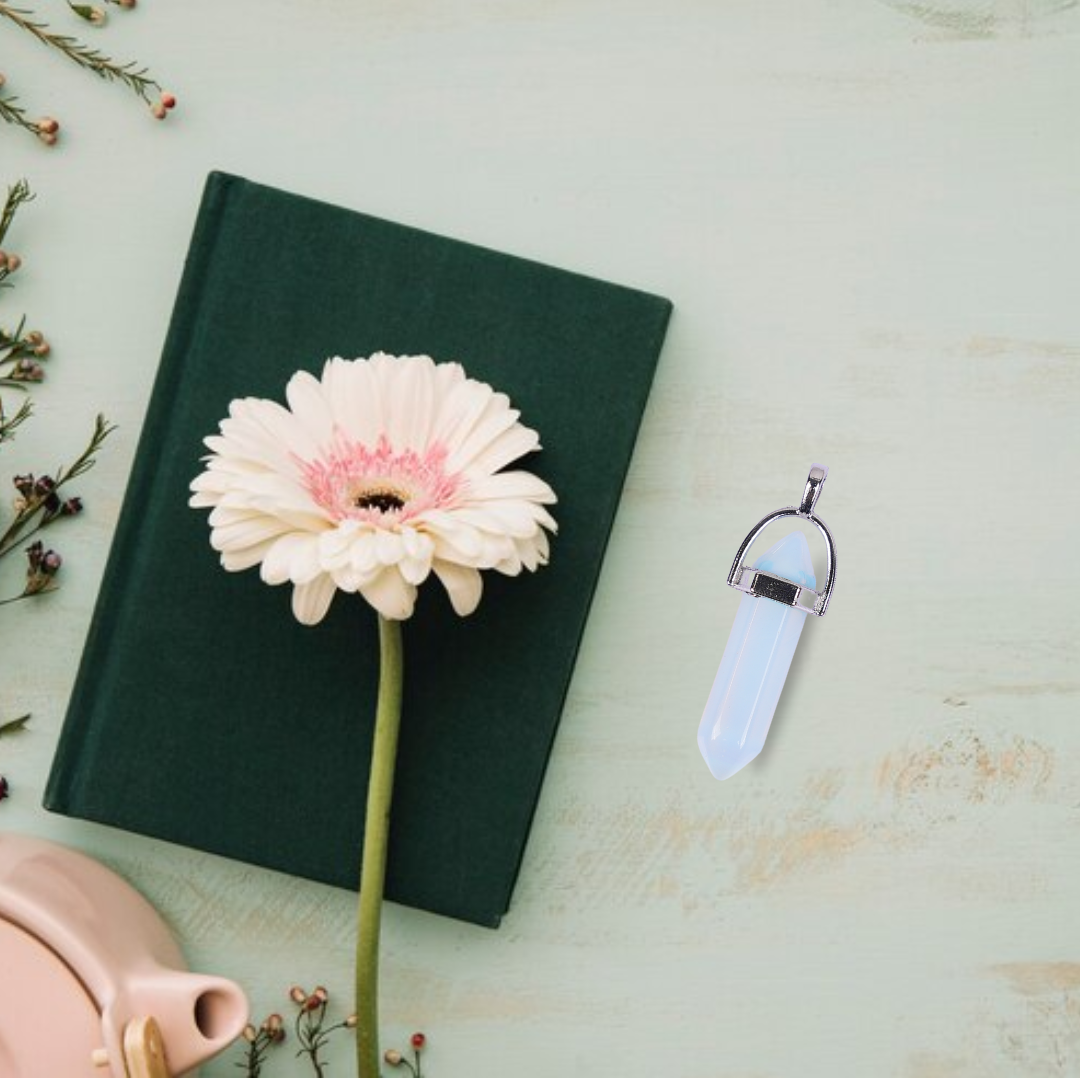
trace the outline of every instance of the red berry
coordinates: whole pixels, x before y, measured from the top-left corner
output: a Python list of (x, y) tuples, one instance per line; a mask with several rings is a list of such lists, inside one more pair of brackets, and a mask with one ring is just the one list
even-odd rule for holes
[(177, 101), (175, 95), (167, 91), (162, 91), (160, 100), (163, 107), (170, 110), (176, 107)]
[(414, 1049), (420, 1050), (426, 1045), (426, 1038), (424, 1034), (420, 1032), (416, 1032), (411, 1037), (411, 1044)]

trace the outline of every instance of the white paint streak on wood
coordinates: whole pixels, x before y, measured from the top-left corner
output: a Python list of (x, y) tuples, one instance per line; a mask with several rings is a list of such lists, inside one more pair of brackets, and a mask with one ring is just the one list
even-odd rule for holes
[[(75, 843), (119, 868), (162, 908), (197, 965), (240, 979), (261, 1014), (282, 1006), (287, 985), (323, 981), (344, 998), (350, 981), (351, 895), (42, 813), (37, 807), (153, 375), (203, 174), (213, 166), (670, 295), (678, 305), (510, 918), (498, 934), (391, 907), (386, 921), (385, 1018), (389, 1042), (426, 1028), (433, 1075), (1074, 1074), (1080, 1069), (1078, 668), (1076, 459), (1080, 348), (1075, 256), (1080, 247), (1080, 5), (1062, 0), (711, 0), (494, 3), (490, 0), (224, 4), (192, 0), (112, 19), (109, 49), (149, 60), (180, 93), (181, 107), (159, 131), (112, 92), (7, 34), (4, 69), (30, 107), (61, 115), (65, 146), (54, 154), (3, 131), (3, 174), (28, 176), (41, 193), (11, 240), (28, 258), (4, 309), (25, 308), (57, 344), (36, 420), (3, 455), (9, 473), (72, 457), (98, 405), (123, 426), (83, 488), (90, 512), (54, 535), (67, 560), (63, 592), (39, 605), (4, 609), (6, 706), (32, 708), (35, 726), (0, 749), (15, 790), (0, 823)], [(736, 605), (722, 579), (741, 536), (764, 513), (793, 500), (813, 459), (833, 469), (820, 509), (839, 539), (840, 577), (829, 616), (806, 632), (767, 750), (746, 772), (720, 786), (699, 761), (693, 735)]]

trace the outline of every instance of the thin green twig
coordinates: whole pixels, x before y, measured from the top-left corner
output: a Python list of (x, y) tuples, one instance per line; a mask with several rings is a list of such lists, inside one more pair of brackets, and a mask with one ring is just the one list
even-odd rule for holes
[[(3, 207), (0, 211), (0, 245), (2, 245), (16, 214), (21, 206), (33, 200), (35, 196), (25, 179), (21, 179), (8, 187), (8, 192)], [(15, 99), (9, 97), (5, 102), (9, 107)], [(5, 104), (4, 99), (0, 99), (0, 106)]]
[(11, 414), (4, 414), (2, 402), (0, 400), (0, 443), (6, 441), (11, 438), (18, 427), (28, 419), (32, 411), (32, 404), (29, 399), (24, 399), (17, 410)]
[(138, 67), (135, 61), (123, 63), (111, 59), (97, 49), (85, 45), (69, 35), (55, 33), (49, 29), (48, 24), (36, 21), (32, 13), (0, 1), (0, 15), (32, 35), (42, 43), (59, 51), (74, 63), (103, 79), (122, 83), (148, 104), (152, 104), (151, 90), (161, 91), (161, 85), (151, 77), (146, 67)]
[(36, 121), (29, 119), (25, 111), (14, 96), (0, 97), (0, 118), (6, 122), (21, 127), (36, 136), (40, 134), (40, 130)]

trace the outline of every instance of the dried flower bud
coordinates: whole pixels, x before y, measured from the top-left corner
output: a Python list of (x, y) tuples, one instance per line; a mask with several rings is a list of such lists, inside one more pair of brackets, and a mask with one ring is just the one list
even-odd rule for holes
[(176, 95), (168, 91), (163, 91), (160, 97), (160, 101), (166, 110), (170, 110), (174, 109), (177, 103)]
[(25, 340), (29, 345), (36, 346), (42, 344), (44, 341), (44, 337), (41, 331), (37, 330), (33, 330), (26, 334)]
[(56, 135), (59, 132), (60, 124), (55, 118), (48, 116), (44, 116), (37, 122), (36, 126), (39, 133)]
[(35, 486), (35, 477), (31, 474), (16, 475), (13, 479), (13, 484), (20, 495), (27, 498), (33, 494)]
[(297, 1004), (300, 1004), (307, 1000), (307, 995), (306, 991), (297, 985), (293, 985), (289, 991), (289, 996), (292, 1001)]
[(9, 273), (14, 273), (22, 266), (22, 260), (19, 255), (12, 253), (8, 253), (6, 256), (6, 268)]
[(168, 111), (165, 105), (159, 101), (151, 107), (151, 112), (155, 119), (162, 120), (166, 118)]
[(303, 1011), (308, 1012), (312, 1012), (320, 1008), (324, 1003), (315, 994), (311, 994), (306, 1000), (303, 1005)]
[(86, 21), (98, 26), (103, 25), (106, 20), (106, 14), (102, 9), (88, 4), (74, 3), (69, 0), (69, 6), (74, 13)]
[(37, 572), (39, 570), (44, 553), (44, 545), (39, 539), (28, 546), (25, 550), (28, 562), (28, 574)]
[(18, 381), (39, 382), (44, 378), (44, 370), (39, 363), (29, 357), (22, 357), (9, 377)]
[(243, 1027), (242, 1036), (245, 1041), (253, 1044), (257, 1036), (256, 1028), (250, 1023)]
[(264, 1021), (262, 1027), (266, 1032), (273, 1033), (283, 1028), (283, 1016), (277, 1013), (271, 1013)]
[(355, 1013), (349, 1015), (344, 1022), (345, 1027), (349, 1029), (355, 1029), (359, 1020)]
[(410, 1041), (413, 1048), (417, 1050), (420, 1050), (424, 1048), (426, 1044), (426, 1036), (421, 1032), (416, 1032), (411, 1037)]
[(319, 985), (313, 990), (312, 995), (321, 1002), (327, 1002), (329, 995), (325, 987)]
[(401, 1064), (403, 1060), (403, 1056), (400, 1051), (393, 1049), (387, 1049), (384, 1054), (384, 1061), (391, 1066), (397, 1066)]
[(12, 502), (12, 508), (17, 517), (27, 510), (30, 504), (26, 498), (20, 495), (15, 498)]
[(49, 343), (43, 340), (34, 347), (33, 351), (35, 356), (42, 358), (48, 356), (51, 352), (51, 347)]
[(61, 556), (56, 552), (50, 549), (42, 556), (41, 563), (41, 570), (48, 576), (54, 576), (60, 569), (63, 561)]
[(38, 132), (38, 139), (44, 144), (48, 146), (52, 146), (56, 144), (57, 140), (57, 135), (53, 133)]
[(55, 491), (56, 484), (55, 480), (50, 475), (43, 475), (35, 480), (33, 487), (33, 493), (39, 497), (45, 496)]
[(59, 511), (62, 516), (73, 516), (82, 512), (83, 508), (83, 503), (80, 497), (76, 496), (72, 496), (62, 503)]
[(135, 8), (137, 4), (137, 0), (117, 0), (118, 5), (123, 8), (127, 9), (131, 9)]

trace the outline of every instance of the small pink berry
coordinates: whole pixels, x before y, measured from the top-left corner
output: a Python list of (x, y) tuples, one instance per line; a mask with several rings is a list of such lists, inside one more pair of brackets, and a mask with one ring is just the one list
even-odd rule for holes
[(174, 94), (164, 90), (161, 94), (160, 101), (166, 110), (172, 110), (177, 105), (177, 100)]
[(312, 996), (316, 998), (321, 1002), (326, 1002), (329, 996), (326, 988), (320, 985), (314, 989)]
[(8, 273), (14, 273), (21, 267), (22, 263), (21, 257), (16, 254), (8, 254), (6, 260)]
[(33, 351), (34, 355), (40, 358), (47, 357), (51, 351), (51, 345), (46, 341), (42, 341), (34, 347)]
[(38, 131), (48, 134), (56, 134), (59, 130), (59, 123), (54, 118), (46, 116), (40, 119), (37, 124)]
[(297, 1004), (300, 1004), (306, 1001), (307, 997), (307, 992), (297, 985), (293, 985), (289, 990), (289, 996), (292, 1001)]
[(155, 119), (164, 120), (167, 115), (167, 109), (160, 101), (151, 107), (151, 112)]

